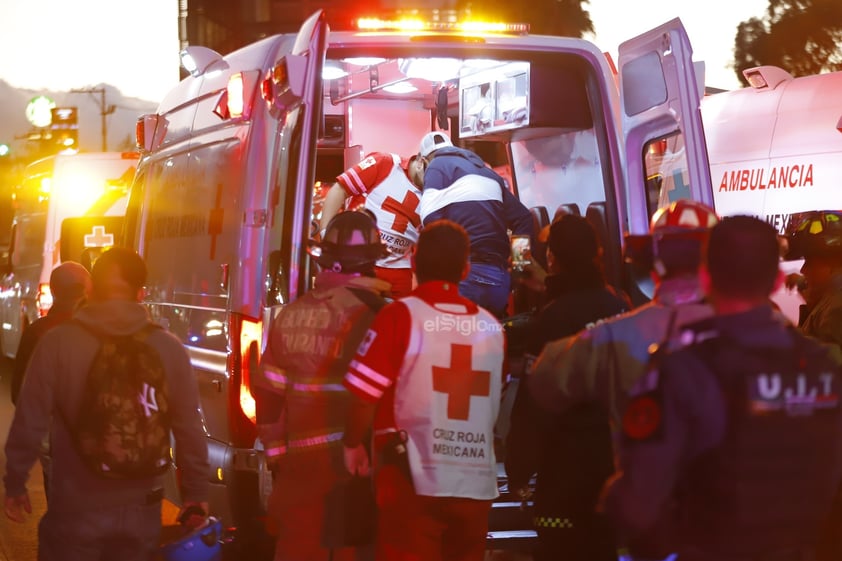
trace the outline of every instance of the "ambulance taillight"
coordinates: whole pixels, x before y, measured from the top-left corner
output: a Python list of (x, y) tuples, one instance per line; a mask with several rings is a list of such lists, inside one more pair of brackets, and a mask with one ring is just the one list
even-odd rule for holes
[(46, 316), (53, 303), (53, 299), (50, 288), (48, 283), (40, 283), (38, 287), (38, 292), (36, 298), (36, 304), (38, 309), (39, 317), (43, 317)]
[(138, 149), (144, 152), (150, 152), (159, 146), (165, 137), (168, 121), (160, 115), (154, 114), (149, 114), (140, 116), (136, 122), (136, 145)]
[(260, 352), (260, 343), (263, 329), (261, 321), (243, 317), (240, 326), (240, 351), (241, 355), (239, 389), (239, 406), (244, 416), (248, 418), (252, 423), (256, 423), (256, 404), (251, 391), (251, 378), (258, 368)]
[(293, 107), (300, 101), (303, 95), (306, 78), (307, 62), (306, 56), (289, 54), (281, 58), (261, 84), (261, 91), (264, 98), (271, 107), (283, 110)]

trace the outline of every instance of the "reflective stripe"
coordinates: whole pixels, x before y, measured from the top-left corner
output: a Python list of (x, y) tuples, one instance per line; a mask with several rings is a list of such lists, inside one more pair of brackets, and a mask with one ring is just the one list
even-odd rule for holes
[(381, 389), (369, 384), (358, 376), (351, 372), (349, 372), (345, 378), (346, 382), (354, 386), (366, 394), (375, 398), (379, 398), (383, 392)]
[(324, 392), (341, 392), (346, 391), (342, 384), (297, 383), (297, 382), (290, 383), (289, 379), (284, 370), (267, 365), (264, 368), (264, 377), (277, 387), (284, 388), (289, 385), (292, 391), (317, 393)]
[(391, 384), (391, 380), (366, 365), (354, 360), (349, 364), (349, 368), (353, 369), (367, 378), (372, 382), (376, 383), (384, 388), (389, 386)]
[(288, 379), (286, 375), (284, 370), (268, 365), (264, 365), (263, 370), (265, 378), (274, 384), (281, 387), (285, 387), (287, 383)]
[(338, 432), (325, 435), (310, 437), (291, 441), (284, 445), (264, 449), (265, 456), (274, 457), (282, 455), (293, 449), (309, 448), (324, 445), (341, 440), (343, 436), (344, 432)]
[(546, 517), (540, 516), (533, 519), (535, 527), (556, 528), (573, 528), (573, 523), (569, 518), (551, 517)]
[(293, 391), (318, 393), (323, 392), (342, 392), (347, 391), (342, 384), (310, 384), (294, 383), (292, 386)]

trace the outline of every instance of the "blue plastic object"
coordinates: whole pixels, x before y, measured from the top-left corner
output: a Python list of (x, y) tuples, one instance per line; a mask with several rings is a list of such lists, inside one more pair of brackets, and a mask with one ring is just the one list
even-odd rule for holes
[(207, 524), (178, 538), (163, 544), (160, 549), (160, 556), (165, 561), (222, 561), (222, 549), (220, 541), (222, 534), (222, 522), (211, 516)]

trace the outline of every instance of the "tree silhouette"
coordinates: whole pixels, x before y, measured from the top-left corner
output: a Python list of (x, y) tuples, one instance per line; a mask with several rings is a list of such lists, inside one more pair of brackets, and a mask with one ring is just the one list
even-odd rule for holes
[(509, 0), (462, 0), (457, 4), (460, 10), (468, 9), (473, 14), (509, 22), (530, 23), (530, 33), (537, 34), (577, 37), (581, 37), (588, 32), (594, 32), (593, 24), (588, 11), (584, 9), (583, 4), (587, 4), (589, 0), (523, 0), (516, 2)]
[(734, 54), (736, 75), (743, 81), (742, 70), (760, 65), (773, 65), (781, 67), (795, 76), (801, 76), (842, 69), (842, 2), (838, 0), (769, 0), (769, 5), (763, 18), (752, 18), (739, 24), (735, 39)]

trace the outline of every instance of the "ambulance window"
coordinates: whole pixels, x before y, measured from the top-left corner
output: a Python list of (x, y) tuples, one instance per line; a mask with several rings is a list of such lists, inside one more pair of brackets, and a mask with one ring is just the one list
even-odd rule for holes
[(691, 197), (687, 159), (682, 133), (677, 132), (649, 141), (644, 147), (643, 156), (643, 167), (646, 179), (648, 213), (650, 218), (657, 209), (677, 200)]
[(542, 206), (552, 210), (563, 204), (575, 204), (581, 209), (585, 209), (593, 202), (606, 201), (602, 166), (594, 129), (570, 131), (558, 128), (558, 134), (511, 142), (512, 169), (520, 200), (529, 208)]
[(39, 266), (41, 262), (46, 229), (46, 214), (39, 213), (18, 221), (15, 226), (14, 246), (11, 258), (13, 267), (18, 268)]
[(623, 96), (626, 101), (625, 111), (628, 116), (633, 116), (664, 103), (667, 99), (667, 89), (660, 57), (657, 52), (653, 51), (629, 62), (622, 67)]

